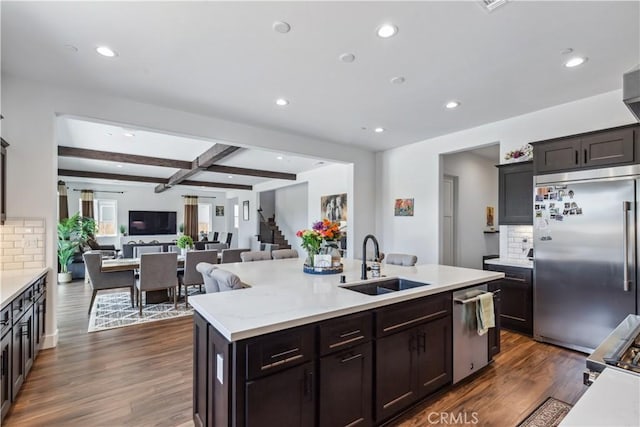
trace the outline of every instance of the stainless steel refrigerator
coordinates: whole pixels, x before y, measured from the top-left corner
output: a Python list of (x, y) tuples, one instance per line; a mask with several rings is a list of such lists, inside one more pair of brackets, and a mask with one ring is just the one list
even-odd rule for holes
[(538, 176), (534, 177), (534, 338), (538, 340), (589, 353), (629, 314), (638, 314), (637, 269), (638, 225), (640, 192), (640, 165)]

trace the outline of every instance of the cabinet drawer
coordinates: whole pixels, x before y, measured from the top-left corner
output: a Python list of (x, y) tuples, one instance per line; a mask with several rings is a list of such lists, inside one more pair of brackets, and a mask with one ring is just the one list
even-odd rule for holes
[(320, 354), (323, 355), (339, 350), (369, 341), (372, 334), (372, 313), (358, 313), (360, 314), (351, 315), (328, 321), (319, 325), (320, 345)]
[(11, 328), (12, 324), (12, 304), (8, 304), (0, 313), (0, 336), (2, 336)]
[(520, 282), (528, 284), (532, 284), (532, 269), (505, 266), (501, 266), (488, 264), (486, 267), (487, 270), (501, 272), (505, 273), (504, 280), (510, 280), (516, 282)]
[(33, 285), (34, 299), (35, 300), (37, 300), (41, 296), (46, 293), (46, 277), (42, 277)]
[(445, 293), (391, 306), (387, 308), (380, 309), (375, 312), (376, 320), (376, 336), (380, 337), (395, 333), (410, 327), (445, 316), (451, 313), (452, 293)]
[(246, 344), (247, 379), (251, 379), (276, 372), (299, 364), (312, 359), (314, 351), (313, 326), (302, 327), (266, 335), (253, 339), (248, 340)]

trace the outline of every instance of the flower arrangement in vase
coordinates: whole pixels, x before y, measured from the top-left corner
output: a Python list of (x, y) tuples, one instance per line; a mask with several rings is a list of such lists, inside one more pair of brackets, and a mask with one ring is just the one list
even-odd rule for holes
[(505, 160), (508, 162), (515, 162), (531, 160), (533, 153), (533, 148), (530, 144), (526, 144), (521, 148), (505, 153)]
[(311, 229), (299, 230), (295, 235), (303, 240), (301, 245), (308, 255), (304, 265), (310, 266), (314, 266), (314, 259), (315, 255), (326, 254), (332, 255), (332, 264), (336, 265), (333, 259), (337, 257), (337, 264), (339, 265), (340, 254), (337, 250), (338, 246), (337, 242), (342, 236), (339, 223), (325, 218), (312, 224)]
[(181, 235), (177, 240), (176, 245), (181, 249), (182, 255), (185, 255), (187, 250), (193, 247), (194, 243), (194, 242), (191, 236), (187, 235)]

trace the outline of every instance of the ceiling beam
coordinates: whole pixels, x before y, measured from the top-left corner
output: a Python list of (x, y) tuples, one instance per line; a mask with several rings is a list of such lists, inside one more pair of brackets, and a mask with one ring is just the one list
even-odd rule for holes
[[(126, 181), (136, 182), (157, 183), (161, 185), (167, 185), (169, 189), (167, 178), (152, 177), (120, 174), (93, 172), (62, 169), (58, 169), (58, 176), (90, 178)], [(222, 183), (202, 181), (196, 181), (184, 180), (179, 185), (208, 187), (211, 188), (220, 188), (246, 190), (252, 190), (252, 185), (247, 185), (226, 183)]]
[(192, 162), (179, 160), (145, 156), (87, 149), (62, 146), (58, 146), (58, 155), (64, 157), (73, 157), (116, 162), (138, 164), (154, 166), (168, 167), (180, 169), (188, 169), (192, 167)]
[(249, 176), (261, 177), (277, 179), (290, 180), (296, 180), (298, 175), (291, 173), (287, 173), (245, 168), (235, 167), (231, 166), (217, 165), (210, 165), (206, 170), (210, 172)]
[(177, 185), (198, 173), (205, 170), (215, 162), (220, 160), (232, 154), (241, 148), (224, 144), (217, 143), (215, 145), (197, 157), (191, 164), (190, 168), (181, 169), (172, 175), (169, 179), (167, 185), (157, 185), (154, 190), (156, 193), (160, 193), (170, 188), (175, 185)]

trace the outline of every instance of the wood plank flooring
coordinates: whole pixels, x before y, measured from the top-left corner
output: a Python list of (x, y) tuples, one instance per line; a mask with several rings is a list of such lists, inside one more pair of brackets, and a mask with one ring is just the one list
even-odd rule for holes
[[(59, 343), (57, 348), (41, 351), (15, 403), (2, 425), (10, 426), (191, 426), (192, 386), (192, 319), (188, 317), (87, 334), (88, 317), (86, 313), (91, 293), (89, 286), (79, 282), (57, 286)], [(586, 389), (581, 383), (581, 373), (585, 366), (585, 355), (536, 342), (519, 334), (502, 332), (502, 351), (493, 364), (474, 377), (431, 399), (395, 423), (403, 427), (463, 424), (463, 415), (470, 425), (474, 412), (479, 426), (514, 426), (549, 395), (573, 404)]]

